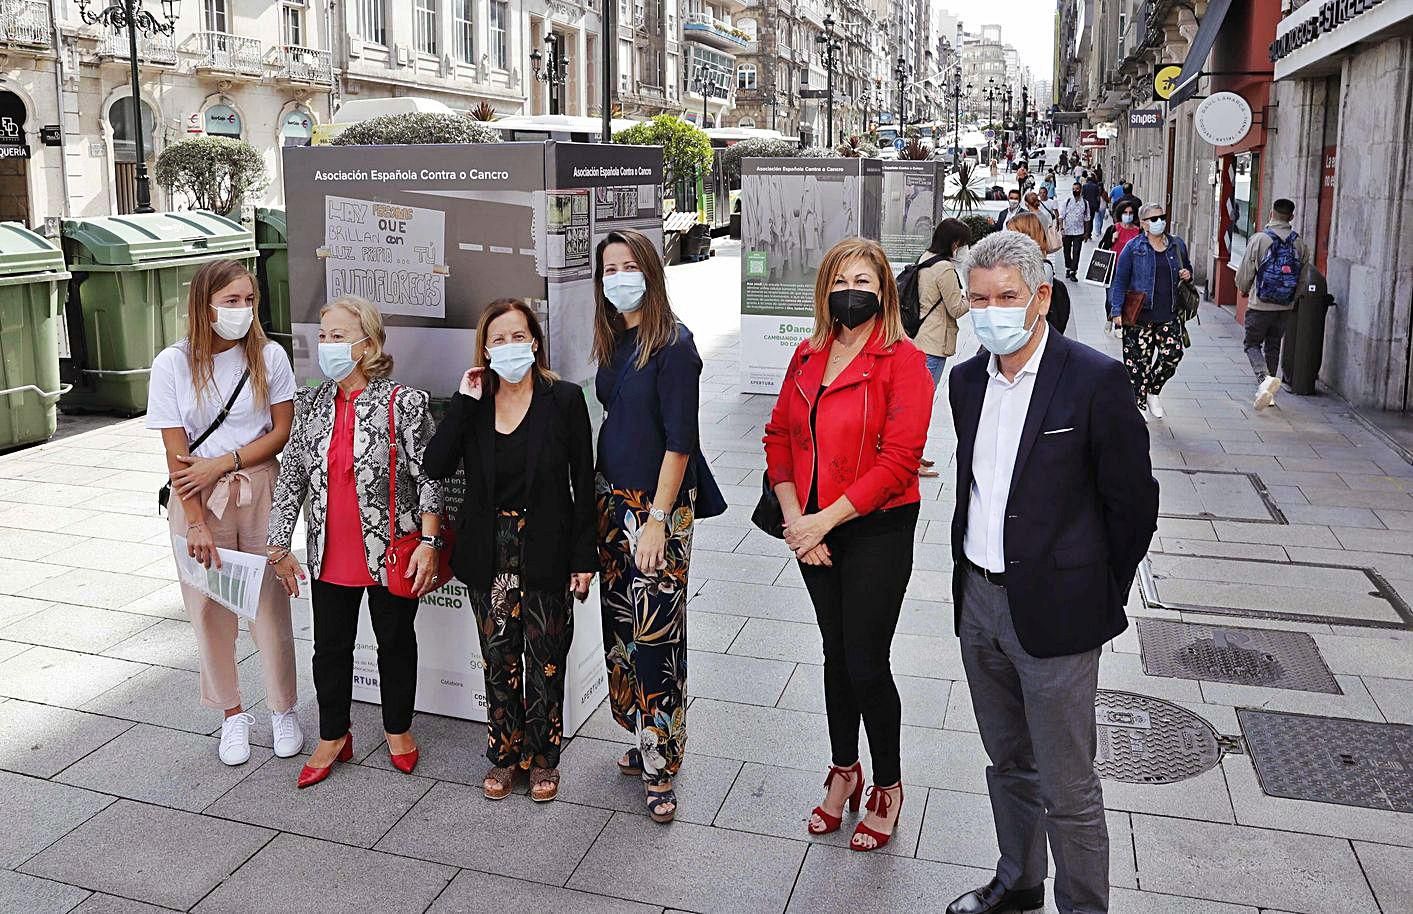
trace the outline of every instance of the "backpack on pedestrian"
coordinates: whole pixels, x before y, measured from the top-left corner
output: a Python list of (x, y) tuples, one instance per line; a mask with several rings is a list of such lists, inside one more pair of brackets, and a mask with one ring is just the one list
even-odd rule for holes
[(945, 255), (937, 255), (924, 261), (905, 267), (896, 278), (903, 329), (910, 339), (915, 337), (920, 330), (924, 321), (936, 310), (937, 304), (925, 316), (920, 313), (920, 292), (919, 288), (921, 272), (946, 259)]
[(1263, 232), (1271, 239), (1271, 245), (1257, 270), (1255, 289), (1257, 297), (1263, 302), (1284, 305), (1293, 304), (1299, 284), (1299, 277), (1303, 265), (1295, 243), (1299, 236), (1294, 230), (1285, 239), (1269, 228)]

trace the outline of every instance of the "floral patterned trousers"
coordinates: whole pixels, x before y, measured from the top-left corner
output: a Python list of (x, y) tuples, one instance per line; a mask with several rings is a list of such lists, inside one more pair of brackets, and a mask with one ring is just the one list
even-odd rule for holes
[(1148, 395), (1159, 395), (1166, 382), (1172, 378), (1184, 354), (1182, 342), (1182, 324), (1175, 320), (1161, 323), (1140, 323), (1123, 328), (1123, 356), (1136, 398), (1141, 406)]
[(613, 716), (619, 725), (636, 736), (643, 763), (643, 781), (653, 785), (673, 780), (681, 766), (687, 737), (685, 684), (687, 672), (686, 625), (687, 585), (693, 527), (692, 499), (689, 493), (668, 519), (664, 570), (651, 576), (638, 571), (634, 555), (643, 525), (647, 522), (652, 495), (643, 491), (614, 488), (600, 475), (596, 486), (599, 514), (600, 591), (609, 697)]
[(495, 574), (489, 591), (470, 590), (470, 598), (478, 625), (488, 706), (488, 758), (496, 767), (558, 767), (562, 737), (566, 660), (572, 639), (572, 598), (567, 589), (561, 592), (527, 591), (521, 590), (521, 570), (523, 518), (514, 512), (501, 512), (497, 520)]

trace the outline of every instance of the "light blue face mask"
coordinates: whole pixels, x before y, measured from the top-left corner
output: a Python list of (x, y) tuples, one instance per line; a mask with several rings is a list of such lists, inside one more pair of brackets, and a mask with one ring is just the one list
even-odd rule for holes
[(974, 330), (980, 343), (990, 352), (997, 355), (1006, 355), (1016, 352), (1026, 344), (1040, 319), (1039, 314), (1028, 328), (1024, 323), (1029, 306), (1034, 297), (1034, 292), (1024, 307), (1008, 307), (992, 305), (988, 307), (970, 309)]
[(330, 379), (337, 382), (343, 380), (353, 372), (357, 364), (351, 353), (353, 345), (365, 341), (367, 337), (351, 342), (319, 342), (318, 347), (318, 359), (321, 371)]
[(621, 271), (603, 276), (603, 287), (604, 295), (621, 314), (635, 311), (640, 307), (645, 293), (646, 283), (644, 274), (640, 272)]
[(1121, 222), (1124, 224), (1131, 224), (1134, 220), (1134, 216), (1132, 212), (1126, 212), (1121, 215)]
[(517, 383), (522, 380), (535, 362), (535, 355), (532, 342), (517, 343), (513, 342), (488, 348), (489, 364), (492, 370), (508, 383)]

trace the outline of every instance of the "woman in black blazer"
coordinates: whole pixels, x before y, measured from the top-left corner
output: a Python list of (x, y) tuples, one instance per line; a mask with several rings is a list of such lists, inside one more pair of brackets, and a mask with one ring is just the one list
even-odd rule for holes
[(567, 657), (572, 638), (572, 598), (583, 599), (598, 567), (592, 433), (583, 390), (549, 371), (543, 332), (532, 309), (521, 299), (492, 301), (479, 321), (475, 365), (467, 371), (446, 415), (425, 450), (422, 469), (435, 480), (449, 478), (465, 465), (465, 492), (452, 564), (456, 576), (468, 587), (479, 630), (488, 705), (488, 758), (493, 766), (485, 777), (484, 792), (489, 799), (502, 799), (511, 792), (516, 770), (529, 768), (531, 798), (542, 803), (557, 796)]

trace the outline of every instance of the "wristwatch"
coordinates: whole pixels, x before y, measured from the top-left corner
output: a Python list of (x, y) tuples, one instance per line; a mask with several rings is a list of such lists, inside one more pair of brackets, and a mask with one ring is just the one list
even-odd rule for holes
[(665, 525), (667, 514), (665, 511), (655, 506), (650, 506), (649, 513), (649, 518)]
[(421, 535), (419, 542), (422, 544), (429, 545), (434, 549), (440, 551), (444, 545), (444, 541), (442, 537), (438, 536)]

